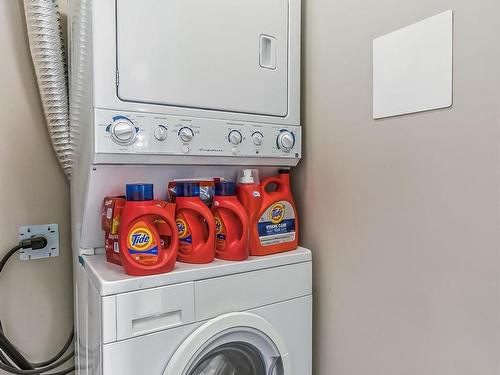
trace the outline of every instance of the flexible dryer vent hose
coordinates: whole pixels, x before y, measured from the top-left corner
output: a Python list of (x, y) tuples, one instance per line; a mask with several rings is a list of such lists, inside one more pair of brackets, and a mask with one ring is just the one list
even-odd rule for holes
[(68, 87), (66, 57), (64, 47), (63, 36), (58, 4), (56, 0), (24, 0), (24, 4), (28, 36), (31, 54), (38, 83), (40, 95), (52, 144), (58, 159), (67, 177), (71, 177), (73, 158), (73, 149), (70, 130), (69, 115)]

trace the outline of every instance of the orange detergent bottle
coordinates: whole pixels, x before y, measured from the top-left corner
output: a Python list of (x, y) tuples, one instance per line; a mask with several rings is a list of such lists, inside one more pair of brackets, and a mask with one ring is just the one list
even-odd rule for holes
[[(246, 211), (249, 219), (249, 251), (251, 256), (262, 256), (296, 249), (298, 245), (298, 231), (297, 212), (295, 204), (290, 188), (289, 170), (280, 170), (278, 176), (272, 176), (265, 179), (259, 184), (257, 170), (246, 169), (240, 178), (237, 190), (238, 197)], [(275, 189), (271, 191), (267, 190), (271, 185), (275, 185)]]
[(216, 257), (224, 260), (239, 261), (247, 259), (249, 254), (248, 249), (248, 220), (246, 212), (242, 205), (238, 200), (236, 196), (236, 186), (234, 182), (224, 181), (215, 184), (215, 194), (212, 206), (212, 211), (215, 219), (216, 227)]
[(212, 212), (200, 198), (200, 192), (199, 183), (191, 182), (180, 182), (176, 184), (176, 221), (179, 241), (178, 260), (182, 262), (199, 264), (213, 262), (215, 255), (215, 221)]
[[(119, 231), (120, 255), (124, 270), (128, 275), (139, 276), (165, 273), (174, 269), (177, 255), (178, 239), (174, 217), (175, 205), (169, 204), (164, 207), (157, 206), (153, 200), (153, 184), (126, 184), (126, 201), (122, 213)], [(166, 243), (168, 234), (171, 240)]]

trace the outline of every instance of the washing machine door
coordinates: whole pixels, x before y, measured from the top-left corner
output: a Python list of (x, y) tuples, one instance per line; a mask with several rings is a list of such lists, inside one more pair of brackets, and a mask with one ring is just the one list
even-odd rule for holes
[(250, 313), (230, 313), (210, 320), (195, 331), (183, 342), (172, 357), (164, 371), (164, 375), (291, 375), (291, 366), (285, 344), (271, 324), (257, 315)]

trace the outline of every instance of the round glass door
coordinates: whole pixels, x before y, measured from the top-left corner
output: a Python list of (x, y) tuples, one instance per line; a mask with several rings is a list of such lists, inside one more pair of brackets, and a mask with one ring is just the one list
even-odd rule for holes
[(266, 365), (261, 355), (255, 347), (246, 343), (240, 342), (234, 342), (221, 345), (202, 357), (189, 374), (190, 375), (257, 375), (266, 374)]
[(259, 316), (249, 313), (230, 313), (215, 318), (196, 329), (179, 347), (170, 360), (163, 374), (170, 375), (290, 375), (290, 360), (284, 343), (280, 336), (268, 322)]

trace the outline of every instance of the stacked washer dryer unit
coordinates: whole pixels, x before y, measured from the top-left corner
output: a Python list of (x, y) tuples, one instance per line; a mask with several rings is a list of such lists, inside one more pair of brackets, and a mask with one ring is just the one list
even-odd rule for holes
[(172, 179), (217, 176), (234, 180), (240, 167), (258, 167), (262, 176), (273, 174), (281, 167), (294, 167), (301, 157), (300, 96), (300, 0), (254, 0), (250, 2), (183, 0), (69, 0), (71, 124), (76, 153), (72, 183), (72, 213), (77, 341), (77, 365), (79, 374), (161, 374), (170, 375), (233, 374), (306, 375), (311, 373), (311, 254), (305, 249), (239, 262), (216, 261), (207, 265), (178, 264), (173, 272), (149, 277), (128, 277), (119, 266), (106, 263), (103, 253), (103, 234), (100, 228), (100, 206), (104, 196), (122, 194), (126, 183), (149, 182), (154, 184), (156, 198), (165, 199), (167, 182)]

